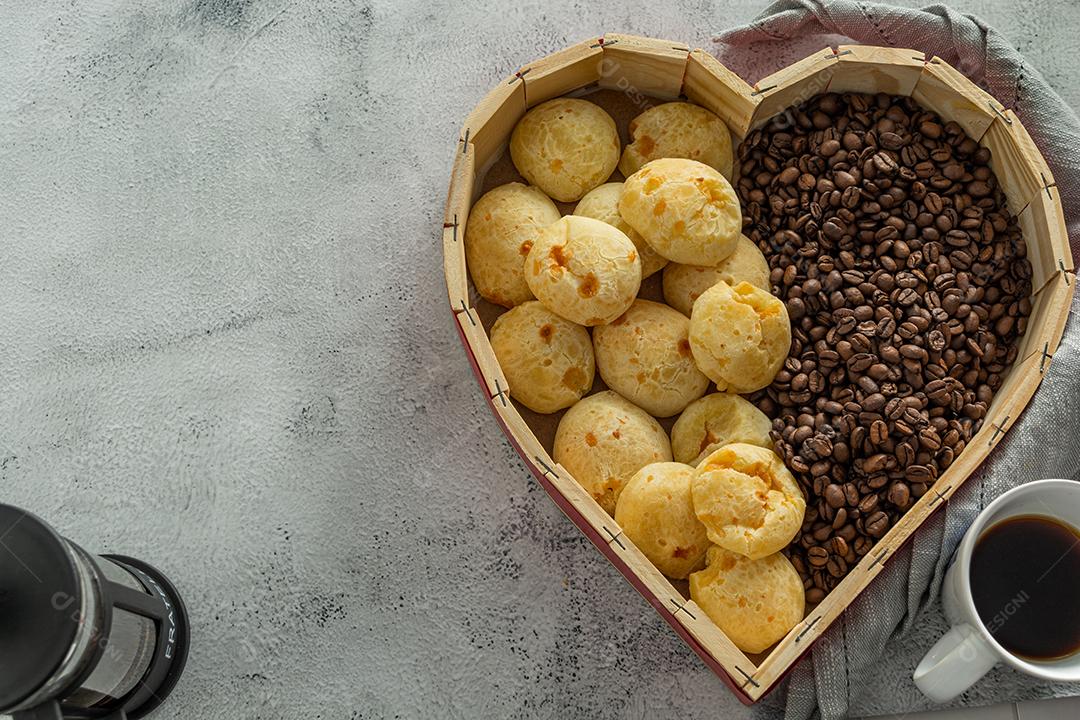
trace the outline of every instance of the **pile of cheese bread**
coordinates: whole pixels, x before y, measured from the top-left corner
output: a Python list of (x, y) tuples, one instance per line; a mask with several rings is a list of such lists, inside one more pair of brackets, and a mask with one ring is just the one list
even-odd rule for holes
[[(744, 652), (764, 652), (804, 617), (804, 583), (782, 551), (802, 528), (806, 502), (794, 478), (771, 448), (771, 421), (742, 396), (769, 385), (789, 354), (791, 329), (785, 305), (770, 293), (768, 264), (760, 249), (742, 234), (742, 213), (730, 180), (733, 174), (731, 133), (722, 120), (702, 107), (680, 101), (648, 108), (629, 124), (630, 142), (623, 148), (614, 119), (603, 108), (582, 98), (560, 98), (535, 106), (516, 124), (509, 147), (514, 166), (527, 184), (513, 182), (493, 188), (474, 203), (465, 231), (466, 260), (475, 288), (484, 299), (507, 308), (490, 329), (490, 340), (514, 400), (537, 413), (564, 412), (554, 440), (553, 455), (616, 521), (626, 535), (659, 570), (672, 579), (689, 579), (690, 596)], [(638, 298), (643, 279), (661, 271), (664, 303)], [(656, 418), (676, 417), (670, 436)], [(607, 389), (592, 393), (597, 370)], [(555, 203), (577, 203), (565, 216)]]

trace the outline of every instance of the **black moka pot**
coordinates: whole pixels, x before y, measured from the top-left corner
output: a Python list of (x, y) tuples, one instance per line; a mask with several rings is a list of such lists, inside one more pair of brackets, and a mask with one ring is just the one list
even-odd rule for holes
[(18, 508), (0, 504), (0, 714), (11, 714), (15, 720), (53, 720), (103, 718), (121, 720), (140, 718), (158, 706), (174, 687), (184, 668), (189, 644), (187, 613), (176, 589), (160, 572), (142, 561), (116, 555), (94, 556), (59, 535), (41, 519)]

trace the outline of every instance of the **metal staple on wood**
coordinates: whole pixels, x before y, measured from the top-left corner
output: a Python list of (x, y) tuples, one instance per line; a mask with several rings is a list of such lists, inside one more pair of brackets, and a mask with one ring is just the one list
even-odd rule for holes
[(777, 88), (777, 85), (771, 85), (761, 89), (756, 88), (750, 93), (752, 97), (753, 96), (762, 95), (773, 89)]
[(1052, 359), (1052, 354), (1049, 354), (1048, 351), (1049, 342), (1046, 342), (1041, 352), (1040, 368), (1039, 369), (1040, 374), (1044, 373), (1046, 364), (1048, 360)]
[(994, 432), (988, 442), (988, 445), (993, 445), (997, 438), (1006, 431), (1008, 421), (1010, 416), (1007, 415), (1001, 423), (992, 425)]
[(530, 72), (532, 68), (528, 68), (514, 73), (514, 77), (509, 80), (507, 84), (510, 85), (514, 84), (518, 80), (524, 80), (524, 76)]
[(754, 680), (753, 676), (747, 673), (740, 667), (736, 665), (735, 668), (746, 678), (746, 682), (743, 683), (740, 687), (745, 687), (748, 683), (753, 685), (755, 688), (760, 687), (760, 684), (755, 680)]
[(462, 145), (462, 154), (467, 154), (468, 145), (470, 133), (470, 128), (466, 128), (463, 139), (461, 139)]
[(838, 51), (833, 48), (831, 54), (824, 56), (823, 55), (824, 59), (837, 59), (842, 56), (852, 54), (853, 52), (852, 50), (848, 50)]
[(884, 561), (884, 559), (888, 554), (888, 550), (886, 549), (881, 551), (875, 558), (873, 562), (867, 567), (868, 571), (872, 570), (875, 566)]
[(475, 327), (477, 323), (470, 310), (463, 299), (459, 299), (459, 303), (461, 307), (461, 311), (465, 313), (469, 320), (471, 324)]
[(602, 528), (610, 537), (608, 541), (609, 546), (613, 542), (617, 544), (621, 549), (626, 550), (625, 546), (619, 538), (623, 534), (621, 528), (618, 533), (614, 533), (605, 525), (603, 525)]
[(453, 228), (452, 238), (453, 242), (457, 242), (458, 234), (458, 229), (459, 225), (457, 213), (453, 214), (453, 223), (444, 223), (443, 228)]
[(1064, 280), (1067, 286), (1071, 285), (1067, 269), (1065, 268), (1063, 259), (1058, 259), (1058, 265), (1060, 270), (1063, 274)]
[(553, 479), (559, 479), (558, 474), (538, 455), (534, 455), (534, 459), (543, 469), (543, 474), (548, 475), (550, 474)]
[[(932, 507), (937, 501), (942, 500), (946, 500), (945, 496), (935, 488), (931, 488), (936, 498), (929, 502), (929, 506)], [(948, 492), (952, 486), (951, 485), (944, 487), (944, 492)]]
[(503, 407), (507, 407), (508, 403), (506, 395), (508, 389), (503, 389), (498, 378), (496, 378), (495, 383), (497, 392), (491, 396), (492, 401), (497, 398), (501, 400)]
[(988, 100), (987, 104), (996, 115), (1000, 118), (1007, 124), (1011, 126), (1013, 125), (1013, 121), (1007, 116), (997, 107), (994, 104), (994, 103)]
[(613, 45), (618, 43), (618, 40), (606, 41), (603, 37), (599, 38), (597, 43), (590, 45), (590, 49), (601, 48)]
[(1046, 177), (1045, 173), (1040, 171), (1040, 176), (1043, 182), (1043, 189), (1046, 193), (1049, 199), (1053, 201), (1053, 196), (1050, 189), (1054, 184), (1048, 181)]
[(672, 614), (673, 616), (677, 615), (681, 610), (683, 612), (687, 615), (692, 619), (696, 620), (696, 616), (693, 615), (686, 607), (686, 601), (682, 601), (681, 603), (677, 600), (673, 598), (669, 598), (671, 603), (676, 606), (676, 610)]
[(803, 629), (795, 638), (794, 642), (797, 643), (806, 635), (821, 618), (822, 616), (819, 615), (809, 622)]

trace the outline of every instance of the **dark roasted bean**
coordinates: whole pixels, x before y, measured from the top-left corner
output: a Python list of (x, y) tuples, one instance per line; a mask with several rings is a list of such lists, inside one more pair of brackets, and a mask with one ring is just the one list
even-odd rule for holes
[(814, 567), (822, 567), (828, 562), (829, 556), (829, 551), (820, 546), (810, 547), (807, 552), (807, 556), (810, 564)]
[(907, 485), (901, 482), (897, 482), (890, 486), (888, 493), (888, 501), (902, 510), (907, 509), (910, 498), (910, 490)]
[(887, 514), (881, 511), (876, 511), (867, 518), (865, 522), (865, 528), (867, 533), (875, 538), (880, 538), (886, 533), (889, 527), (889, 518)]

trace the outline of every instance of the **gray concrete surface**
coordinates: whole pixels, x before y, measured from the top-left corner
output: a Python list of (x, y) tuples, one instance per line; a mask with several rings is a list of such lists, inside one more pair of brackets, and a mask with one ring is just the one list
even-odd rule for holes
[[(142, 556), (169, 572), (188, 598), (195, 634), (188, 673), (156, 718), (244, 719), (431, 717), (746, 717), (750, 715), (548, 501), (503, 438), (480, 395), (446, 311), (437, 236), (454, 141), (464, 116), (494, 82), (531, 59), (603, 30), (652, 34), (706, 47), (713, 32), (754, 16), (764, 5), (750, 0), (602, 3), (524, 0), (496, 8), (475, 1), (99, 0), (92, 2), (0, 0), (0, 221), (4, 251), (0, 271), (0, 497), (41, 514), (88, 548)], [(956, 1), (1006, 32), (1075, 107), (1080, 105), (1075, 63), (1080, 7), (1040, 0)], [(882, 673), (909, 672), (921, 647), (886, 653)], [(901, 711), (871, 689), (863, 712)]]

